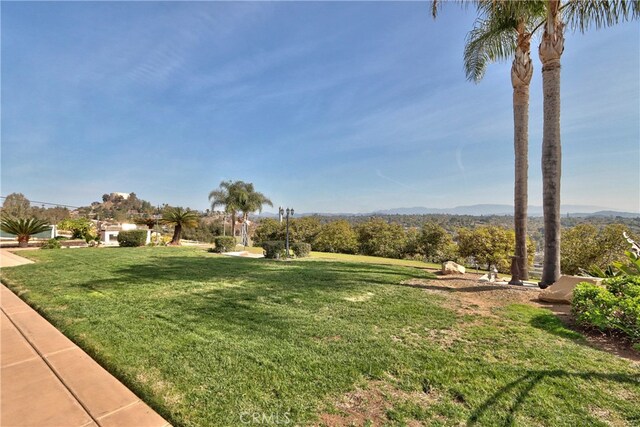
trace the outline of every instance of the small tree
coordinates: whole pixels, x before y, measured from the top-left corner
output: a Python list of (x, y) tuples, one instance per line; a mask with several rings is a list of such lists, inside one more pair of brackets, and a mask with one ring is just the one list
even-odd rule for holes
[(441, 226), (434, 222), (427, 222), (422, 227), (419, 238), (419, 245), (422, 254), (424, 254), (426, 260), (434, 262), (443, 262), (457, 258), (457, 248), (450, 234)]
[(281, 224), (278, 220), (271, 218), (266, 218), (261, 220), (258, 226), (254, 232), (253, 241), (256, 246), (261, 246), (263, 242), (272, 241), (284, 240), (285, 238), (284, 224)]
[(6, 218), (7, 217), (18, 218), (25, 218), (31, 215), (30, 208), (30, 201), (21, 193), (10, 193), (5, 199), (2, 206), (2, 216)]
[(79, 218), (73, 219), (69, 218), (59, 222), (58, 225), (58, 229), (72, 232), (72, 238), (77, 239), (83, 239), (89, 236), (93, 235), (92, 231), (94, 224), (89, 220), (85, 218)]
[(344, 220), (340, 220), (327, 223), (321, 227), (312, 245), (314, 250), (323, 252), (342, 253), (352, 254), (357, 252), (358, 246), (357, 234), (348, 222)]
[(311, 217), (304, 217), (290, 220), (290, 240), (294, 242), (302, 242), (311, 244), (319, 233), (322, 226), (318, 218), (310, 216)]
[(381, 219), (377, 218), (368, 221), (360, 225), (356, 228), (360, 250), (363, 254), (368, 255), (392, 258), (398, 258), (402, 257), (406, 243), (406, 236), (403, 227), (396, 223), (390, 224)]
[(23, 219), (25, 218), (16, 219), (5, 217), (0, 223), (0, 229), (4, 232), (16, 235), (20, 247), (27, 247), (31, 236), (46, 231), (51, 227), (45, 222), (35, 218)]
[[(466, 229), (462, 229), (458, 230), (458, 246), (459, 252), (462, 257), (474, 257), (479, 264), (484, 264), (488, 266), (495, 265), (500, 272), (508, 273), (510, 271), (511, 257), (515, 251), (515, 231), (496, 226), (483, 226), (472, 230)], [(527, 240), (529, 258), (527, 259), (530, 265), (533, 260), (533, 255), (535, 252), (535, 248), (531, 240)]]
[(174, 208), (167, 208), (163, 213), (162, 221), (163, 223), (174, 227), (174, 231), (172, 239), (169, 245), (180, 245), (180, 241), (182, 236), (182, 232), (183, 228), (192, 228), (197, 226), (199, 217), (197, 212), (186, 209), (186, 210), (180, 207)]
[(594, 267), (605, 270), (610, 264), (615, 262), (625, 260), (625, 250), (629, 247), (623, 236), (623, 232), (629, 232), (623, 224), (610, 224), (600, 230), (592, 224), (580, 224), (572, 228), (563, 230), (561, 248), (561, 271), (566, 274), (577, 274), (582, 269), (590, 269)]

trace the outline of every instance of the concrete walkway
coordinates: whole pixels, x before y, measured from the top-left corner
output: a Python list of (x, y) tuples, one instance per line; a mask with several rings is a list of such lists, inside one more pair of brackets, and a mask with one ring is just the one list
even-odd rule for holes
[(0, 323), (1, 329), (0, 362), (1, 366), (0, 403), (0, 425), (4, 427), (30, 426), (47, 427), (78, 427), (82, 426), (105, 427), (161, 427), (170, 425), (122, 384), (18, 297), (3, 285), (0, 285)]
[[(5, 267), (9, 267), (33, 263), (33, 261), (15, 254), (13, 251), (19, 250), (21, 249), (12, 249), (11, 251), (8, 249), (0, 249), (0, 268)], [(31, 248), (27, 249), (21, 250), (30, 250)]]

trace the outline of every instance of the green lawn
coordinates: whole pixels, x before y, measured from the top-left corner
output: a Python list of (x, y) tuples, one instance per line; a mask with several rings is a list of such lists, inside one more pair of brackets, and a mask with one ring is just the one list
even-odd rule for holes
[(580, 335), (564, 328), (549, 311), (525, 305), (508, 305), (494, 312), (494, 316), (462, 314), (446, 307), (449, 296), (399, 284), (406, 279), (433, 277), (422, 269), (324, 259), (311, 259), (285, 262), (224, 257), (195, 248), (165, 248), (45, 249), (24, 253), (38, 263), (2, 270), (2, 280), (175, 425), (194, 426), (219, 425), (237, 426), (257, 415), (262, 424), (317, 424), (359, 411), (383, 424), (405, 425), (416, 419), (427, 425), (640, 425), (640, 370), (630, 362), (588, 346)]

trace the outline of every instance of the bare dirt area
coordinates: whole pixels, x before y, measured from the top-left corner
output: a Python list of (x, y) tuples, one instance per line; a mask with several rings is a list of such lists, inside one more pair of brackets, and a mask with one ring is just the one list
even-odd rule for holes
[[(372, 426), (383, 425), (387, 420), (387, 410), (391, 408), (394, 401), (409, 401), (421, 404), (429, 404), (438, 399), (437, 394), (432, 391), (421, 393), (417, 392), (409, 393), (400, 390), (383, 381), (370, 381), (365, 388), (357, 388), (353, 391), (344, 395), (335, 405), (336, 413), (324, 413), (320, 415), (320, 426), (342, 427), (372, 425)], [(416, 421), (415, 424), (409, 423), (410, 427), (422, 425)]]
[(548, 309), (552, 312), (569, 328), (584, 334), (589, 344), (596, 348), (609, 352), (623, 358), (640, 363), (640, 353), (632, 349), (630, 345), (623, 340), (597, 331), (587, 330), (577, 325), (570, 311), (570, 306), (565, 304), (551, 303), (538, 300), (539, 289), (483, 282), (479, 282), (480, 274), (467, 273), (463, 275), (454, 275), (438, 276), (436, 280), (412, 280), (402, 283), (402, 285), (421, 288), (429, 292), (449, 294), (455, 297), (448, 299), (450, 305), (460, 313), (479, 314), (486, 316), (495, 316), (492, 310), (509, 304), (520, 303)]

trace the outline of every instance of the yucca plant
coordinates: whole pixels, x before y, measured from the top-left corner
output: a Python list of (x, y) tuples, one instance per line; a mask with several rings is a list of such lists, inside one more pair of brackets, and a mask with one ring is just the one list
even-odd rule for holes
[(163, 212), (162, 223), (169, 225), (174, 226), (174, 233), (171, 241), (168, 245), (180, 245), (180, 241), (183, 228), (195, 228), (198, 224), (199, 217), (197, 212), (186, 209), (186, 210), (180, 207), (168, 208)]
[(49, 230), (50, 226), (44, 221), (34, 218), (22, 218), (18, 219), (10, 218), (2, 218), (0, 225), (0, 229), (4, 232), (16, 235), (18, 239), (19, 247), (27, 247), (29, 240), (32, 235), (40, 233)]

